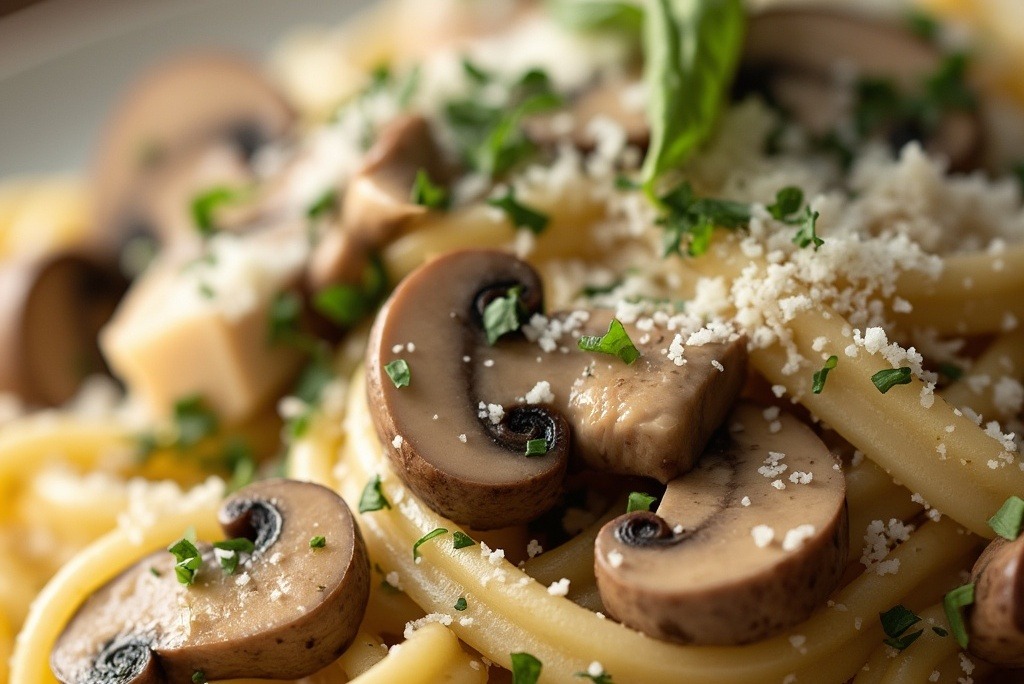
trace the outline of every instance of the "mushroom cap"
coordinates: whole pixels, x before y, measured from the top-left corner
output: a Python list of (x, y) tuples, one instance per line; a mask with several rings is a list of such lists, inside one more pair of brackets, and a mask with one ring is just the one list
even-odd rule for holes
[(972, 568), (971, 579), (975, 584), (975, 600), (969, 611), (969, 650), (985, 660), (1005, 667), (1024, 667), (1024, 537), (1019, 537), (1012, 542), (1002, 538), (991, 541)]
[(111, 315), (126, 287), (123, 277), (114, 269), (101, 265), (82, 255), (66, 253), (26, 257), (7, 261), (0, 266), (0, 391), (15, 393), (30, 404), (59, 405), (71, 398), (86, 375), (105, 368), (96, 343), (97, 333)]
[[(337, 494), (320, 485), (287, 480), (271, 480), (248, 486), (225, 501), (218, 516), (228, 538), (243, 536), (254, 542), (256, 550), (229, 576), (219, 566), (213, 547), (199, 544), (203, 562), (191, 587), (179, 583), (174, 574), (175, 558), (165, 550), (147, 556), (90, 596), (65, 628), (51, 653), (51, 668), (64, 684), (91, 684), (101, 682), (187, 682), (199, 670), (210, 680), (250, 677), (289, 679), (310, 675), (335, 660), (354, 639), (369, 596), (369, 563), (362, 537), (347, 506)], [(317, 534), (326, 537), (324, 548), (310, 548), (310, 539)]]
[[(595, 572), (602, 601), (609, 612), (623, 623), (656, 638), (686, 643), (717, 645), (742, 644), (761, 639), (804, 620), (837, 585), (847, 560), (848, 543), (844, 477), (834, 457), (810, 429), (788, 414), (778, 416), (783, 429), (773, 433), (759, 406), (743, 401), (727, 422), (731, 429), (707, 450), (695, 470), (670, 482), (656, 513), (632, 512), (612, 520), (603, 527), (595, 541)], [(760, 548), (751, 532), (759, 525), (771, 526), (775, 540)], [(805, 485), (788, 480), (797, 473), (813, 473), (813, 479)], [(782, 490), (771, 485), (777, 478), (786, 486)]]
[(127, 94), (108, 121), (95, 162), (93, 174), (96, 203), (96, 224), (104, 230), (104, 243), (118, 245), (141, 223), (151, 220), (146, 202), (145, 182), (187, 159), (194, 159), (197, 150), (220, 141), (230, 141), (246, 159), (263, 143), (284, 135), (293, 124), (294, 114), (279, 93), (255, 68), (242, 59), (224, 54), (198, 53), (180, 57), (150, 70)]

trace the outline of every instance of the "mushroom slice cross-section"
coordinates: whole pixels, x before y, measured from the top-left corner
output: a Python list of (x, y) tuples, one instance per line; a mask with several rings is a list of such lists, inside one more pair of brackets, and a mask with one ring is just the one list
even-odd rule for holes
[(968, 647), (972, 653), (992, 663), (1011, 668), (1024, 667), (1024, 536), (1020, 536), (1012, 542), (999, 537), (990, 543), (972, 568), (971, 579), (975, 586), (973, 606), (969, 607), (969, 636)]
[[(202, 561), (190, 587), (176, 579), (174, 556), (164, 550), (146, 557), (100, 589), (81, 606), (58, 639), (51, 655), (51, 669), (63, 684), (189, 682), (199, 672), (205, 681), (244, 677), (291, 679), (310, 675), (335, 660), (354, 639), (369, 596), (369, 563), (362, 537), (345, 502), (333, 492), (319, 485), (276, 479), (248, 486), (225, 501), (218, 516), (228, 538), (249, 538), (254, 549), (249, 557), (237, 556), (238, 565), (230, 575), (218, 562), (227, 552), (199, 543)], [(321, 535), (325, 541), (321, 548), (312, 548), (310, 539)]]
[(595, 541), (595, 572), (602, 601), (611, 614), (625, 624), (659, 639), (707, 645), (743, 644), (766, 637), (805, 619), (836, 587), (846, 562), (848, 546), (844, 477), (831, 453), (812, 431), (788, 414), (777, 417), (782, 429), (775, 433), (758, 406), (746, 402), (739, 404), (729, 420), (730, 430), (707, 450), (695, 470), (670, 482), (656, 513), (630, 512), (605, 524)]

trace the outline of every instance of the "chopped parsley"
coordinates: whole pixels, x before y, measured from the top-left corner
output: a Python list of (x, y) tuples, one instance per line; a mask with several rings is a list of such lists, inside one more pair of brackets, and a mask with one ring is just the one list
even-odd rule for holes
[(459, 597), (454, 605), (454, 609), (461, 612), (466, 610), (468, 606), (467, 600), (463, 597)]
[(988, 524), (999, 536), (1011, 541), (1016, 540), (1020, 534), (1024, 517), (1024, 500), (1016, 496), (1012, 496), (1007, 499), (996, 513), (988, 520)]
[(964, 372), (963, 368), (953, 363), (946, 362), (939, 365), (938, 370), (939, 373), (951, 381), (955, 381), (959, 379), (963, 376)]
[(508, 291), (506, 296), (496, 298), (487, 304), (483, 313), (483, 323), (487, 339), (489, 345), (493, 346), (500, 337), (506, 334), (517, 331), (520, 327), (520, 307), (519, 296), (521, 291), (521, 287), (512, 287)]
[(884, 369), (872, 375), (871, 381), (882, 394), (886, 393), (896, 385), (905, 385), (911, 383), (911, 369), (908, 367), (902, 367), (897, 369)]
[(199, 193), (191, 199), (190, 210), (195, 229), (205, 238), (211, 237), (217, 230), (214, 214), (218, 208), (238, 201), (244, 198), (248, 193), (240, 189), (223, 186), (217, 186)]
[(627, 504), (627, 508), (626, 512), (630, 513), (638, 511), (650, 511), (652, 505), (658, 498), (642, 492), (631, 492), (628, 497)]
[(338, 194), (335, 189), (330, 188), (325, 191), (312, 203), (307, 207), (306, 214), (311, 221), (328, 215), (332, 213), (336, 210), (338, 198)]
[(787, 186), (777, 191), (774, 203), (765, 208), (774, 219), (781, 221), (791, 221), (793, 217), (799, 210), (803, 203), (804, 195), (803, 191), (799, 188), (794, 186)]
[(488, 205), (501, 209), (516, 228), (526, 228), (536, 235), (543, 233), (548, 226), (550, 219), (548, 215), (537, 211), (517, 201), (514, 187), (509, 186), (505, 194), (500, 197), (494, 197), (487, 200)]
[(443, 187), (432, 182), (427, 171), (421, 168), (417, 171), (411, 192), (411, 202), (432, 209), (447, 209), (450, 201), (448, 191)]
[(317, 535), (312, 537), (309, 541), (309, 547), (312, 549), (318, 549), (326, 547), (326, 540), (324, 536), (320, 535)]
[(812, 393), (819, 394), (823, 391), (829, 372), (837, 366), (838, 358), (836, 355), (831, 355), (825, 362), (822, 368), (814, 373), (812, 379)]
[(663, 257), (674, 253), (682, 254), (681, 250), (685, 241), (689, 256), (699, 256), (707, 252), (714, 227), (737, 229), (747, 224), (751, 217), (750, 206), (744, 203), (721, 199), (696, 197), (689, 183), (683, 182), (657, 200), (663, 211), (656, 222), (666, 230), (663, 239)]
[(467, 57), (464, 56), (461, 61), (461, 65), (464, 73), (467, 77), (471, 81), (477, 85), (485, 85), (491, 82), (492, 75), (474, 63)]
[(937, 636), (942, 637), (946, 637), (950, 634), (947, 630), (937, 626), (932, 626), (932, 630)]
[(526, 456), (540, 456), (545, 455), (548, 451), (547, 439), (531, 439), (527, 441), (525, 453)]
[(578, 341), (578, 348), (584, 351), (608, 354), (616, 356), (628, 365), (633, 363), (642, 355), (633, 344), (621, 322), (617, 319), (613, 318), (609, 326), (608, 332), (602, 336), (583, 336)]
[(453, 534), (453, 541), (454, 539), (453, 547), (457, 550), (476, 545), (477, 542), (468, 535), (461, 531), (455, 531)]
[(207, 407), (203, 398), (199, 395), (192, 395), (176, 401), (173, 407), (173, 420), (176, 430), (175, 446), (180, 450), (188, 449), (217, 432), (219, 424), (217, 416)]
[(337, 325), (345, 328), (353, 326), (372, 312), (377, 304), (387, 292), (387, 278), (379, 256), (374, 255), (364, 271), (360, 283), (341, 283), (329, 285), (316, 293), (312, 300), (312, 306), (319, 313)]
[(796, 233), (792, 241), (801, 248), (805, 248), (813, 245), (814, 252), (824, 244), (824, 240), (817, 235), (816, 230), (816, 224), (820, 215), (819, 212), (813, 210), (808, 206), (805, 211)]
[(898, 604), (884, 613), (878, 614), (886, 637), (884, 643), (900, 651), (904, 650), (922, 635), (923, 629), (907, 634), (907, 630), (920, 621), (920, 617), (902, 605)]
[(510, 653), (513, 684), (536, 684), (542, 670), (542, 665), (541, 661), (531, 654), (523, 652)]
[(187, 536), (170, 545), (167, 549), (174, 557), (176, 561), (174, 568), (178, 582), (187, 586), (194, 584), (195, 576), (202, 562), (201, 555), (194, 543), (188, 539)]
[(595, 675), (588, 672), (576, 672), (574, 676), (578, 678), (585, 678), (590, 680), (594, 684), (614, 684), (612, 676), (603, 672), (599, 674)]
[(231, 474), (227, 487), (227, 492), (233, 492), (253, 482), (256, 474), (257, 464), (251, 448), (247, 442), (240, 438), (231, 438), (225, 447), (222, 456), (223, 461)]
[(435, 529), (422, 536), (413, 545), (412, 552), (414, 561), (420, 557), (419, 547), (423, 544), (431, 540), (448, 532), (447, 528), (435, 528)]
[(377, 511), (383, 509), (391, 509), (391, 505), (383, 494), (380, 476), (376, 474), (367, 484), (364, 488), (361, 495), (358, 508), (359, 513), (364, 513)]
[(213, 547), (223, 553), (215, 553), (224, 572), (229, 575), (234, 573), (239, 562), (239, 553), (246, 553), (250, 554), (254, 552), (255, 546), (251, 540), (243, 537), (219, 541), (213, 543)]
[(384, 368), (386, 373), (396, 388), (406, 387), (410, 385), (411, 373), (408, 364), (404, 359), (399, 358), (385, 364)]
[(301, 298), (296, 292), (284, 291), (277, 294), (270, 306), (268, 321), (268, 338), (271, 344), (288, 343), (295, 341), (299, 334), (299, 325), (303, 307)]
[(945, 612), (950, 629), (954, 637), (961, 648), (967, 648), (969, 639), (963, 619), (962, 609), (974, 603), (975, 595), (975, 585), (971, 583), (959, 587), (946, 594), (943, 602)]

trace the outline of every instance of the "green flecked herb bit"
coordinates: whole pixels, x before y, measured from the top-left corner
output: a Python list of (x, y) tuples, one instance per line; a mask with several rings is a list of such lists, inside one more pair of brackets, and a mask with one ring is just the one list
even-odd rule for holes
[(871, 381), (882, 394), (886, 393), (896, 385), (905, 385), (911, 383), (911, 369), (908, 367), (903, 367), (896, 369), (885, 369), (878, 372), (871, 376)]
[(689, 183), (684, 181), (657, 199), (663, 211), (656, 222), (664, 228), (663, 257), (674, 253), (681, 254), (681, 247), (686, 239), (687, 253), (691, 256), (701, 256), (709, 248), (713, 231), (717, 227), (737, 229), (747, 225), (752, 215), (749, 204), (724, 199), (710, 198), (697, 198)]
[(988, 526), (1000, 536), (1011, 541), (1016, 540), (1020, 534), (1024, 517), (1024, 500), (1016, 496), (1012, 496), (1007, 499), (996, 513), (988, 521)]
[(973, 604), (975, 597), (975, 585), (971, 583), (957, 588), (946, 594), (944, 598), (944, 608), (950, 630), (960, 647), (966, 649), (968, 645), (969, 639), (963, 617), (963, 608)]
[(306, 214), (309, 219), (313, 220), (321, 218), (333, 213), (337, 210), (338, 196), (338, 191), (332, 187), (326, 190), (314, 201), (307, 208)]
[(190, 204), (190, 211), (195, 229), (205, 238), (211, 237), (217, 230), (215, 214), (219, 208), (241, 201), (251, 195), (248, 190), (223, 186), (217, 186), (208, 189), (194, 196)]
[(510, 653), (513, 679), (513, 684), (536, 684), (542, 671), (542, 662), (534, 656), (526, 652)]
[(546, 5), (554, 20), (569, 29), (582, 32), (595, 31), (613, 31), (638, 40), (642, 27), (644, 13), (640, 3), (626, 0), (549, 0)]
[(396, 388), (400, 388), (409, 386), (411, 378), (411, 372), (408, 363), (403, 359), (399, 358), (385, 364), (384, 368), (386, 373)]
[(311, 304), (316, 311), (341, 327), (351, 327), (370, 314), (387, 293), (388, 285), (387, 276), (380, 256), (375, 254), (371, 258), (363, 272), (360, 283), (341, 283), (330, 285), (317, 292)]
[(609, 354), (617, 357), (628, 365), (634, 363), (641, 355), (639, 351), (633, 344), (621, 322), (613, 318), (609, 326), (608, 332), (602, 336), (583, 336), (578, 341), (578, 348), (584, 351)]
[(658, 498), (642, 492), (631, 492), (628, 497), (627, 504), (627, 508), (626, 512), (630, 513), (638, 511), (650, 511), (652, 505)]
[(435, 529), (422, 536), (413, 545), (412, 553), (415, 562), (420, 556), (419, 547), (430, 540), (447, 533), (449, 531), (445, 528), (435, 528)]
[(202, 562), (201, 555), (194, 543), (188, 539), (187, 536), (170, 545), (166, 548), (174, 557), (176, 561), (174, 568), (177, 579), (181, 584), (188, 586), (194, 583), (196, 574)]
[(920, 617), (899, 603), (889, 610), (879, 614), (880, 621), (887, 638), (884, 643), (901, 651), (907, 648), (923, 634), (922, 629), (906, 635), (907, 630), (920, 621)]
[(791, 220), (793, 215), (798, 212), (803, 203), (804, 197), (804, 193), (800, 188), (793, 186), (787, 186), (777, 191), (774, 203), (765, 208), (774, 219), (781, 221), (787, 221)]
[(463, 72), (471, 82), (477, 85), (485, 85), (491, 82), (493, 78), (491, 74), (473, 62), (470, 58), (463, 56), (461, 60), (461, 64)]
[(317, 535), (312, 537), (309, 541), (309, 547), (312, 549), (318, 549), (325, 548), (326, 544), (326, 538), (321, 535)]
[(527, 441), (525, 453), (526, 456), (540, 456), (548, 454), (548, 445), (547, 440), (542, 438), (543, 439), (531, 439)]
[(483, 313), (483, 324), (488, 343), (492, 347), (501, 336), (519, 330), (521, 323), (520, 317), (521, 313), (520, 298), (521, 288), (517, 286), (509, 289), (505, 297), (497, 297), (487, 304)]
[(378, 511), (382, 509), (391, 509), (391, 505), (383, 494), (380, 476), (376, 475), (367, 483), (362, 492), (358, 508), (359, 513), (364, 513)]
[(467, 600), (463, 597), (459, 597), (454, 605), (454, 609), (461, 612), (466, 610), (468, 606)]
[(837, 366), (838, 358), (836, 355), (831, 355), (825, 362), (822, 368), (814, 373), (812, 377), (812, 393), (819, 394), (823, 391), (829, 372)]
[(805, 248), (812, 245), (815, 252), (824, 244), (824, 240), (818, 236), (816, 231), (817, 227), (817, 221), (820, 216), (819, 212), (813, 210), (808, 206), (805, 211), (802, 221), (792, 241), (801, 248)]
[(937, 370), (944, 377), (951, 381), (959, 380), (964, 375), (964, 369), (960, 366), (949, 362), (945, 362), (940, 364)]
[(578, 678), (582, 678), (589, 679), (594, 684), (614, 684), (614, 681), (611, 675), (602, 671), (596, 674), (588, 671), (589, 672), (577, 672), (573, 675)]
[(303, 308), (302, 299), (296, 292), (284, 291), (277, 294), (271, 303), (268, 319), (268, 340), (273, 344), (292, 342), (299, 334), (299, 326)]
[(198, 671), (194, 671), (191, 677), (191, 681), (195, 684), (203, 684), (207, 681), (205, 673), (201, 670), (196, 670)]
[(173, 409), (173, 419), (176, 430), (175, 444), (177, 448), (183, 450), (194, 446), (206, 438), (216, 433), (219, 426), (219, 421), (217, 415), (207, 407), (204, 399), (199, 395), (192, 395), (175, 401)]
[(252, 541), (243, 537), (219, 541), (213, 543), (214, 553), (225, 573), (229, 575), (234, 573), (239, 562), (239, 554), (244, 553), (250, 554), (255, 551), (255, 547)]
[(417, 171), (411, 191), (410, 199), (414, 203), (432, 209), (448, 209), (450, 201), (449, 193), (446, 188), (433, 182), (425, 168)]
[(516, 228), (526, 228), (536, 235), (543, 233), (548, 227), (550, 220), (549, 216), (523, 204), (516, 199), (514, 187), (509, 186), (504, 196), (489, 198), (486, 203), (502, 210)]
[(461, 531), (455, 531), (453, 534), (453, 547), (457, 550), (469, 547), (476, 545), (477, 542), (468, 535)]

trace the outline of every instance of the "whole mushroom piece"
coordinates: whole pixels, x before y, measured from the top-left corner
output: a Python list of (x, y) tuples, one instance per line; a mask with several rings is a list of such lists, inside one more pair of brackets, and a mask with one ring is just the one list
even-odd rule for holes
[(992, 663), (1007, 667), (1024, 667), (1024, 537), (1019, 537), (1012, 542), (999, 537), (990, 543), (972, 568), (971, 581), (975, 583), (974, 602), (969, 611), (969, 650), (976, 655)]
[(595, 542), (595, 572), (602, 601), (609, 613), (625, 624), (661, 640), (708, 645), (736, 645), (761, 639), (804, 620), (836, 588), (847, 560), (848, 540), (844, 477), (831, 453), (812, 431), (790, 415), (780, 415), (781, 430), (774, 432), (759, 406), (742, 402), (728, 420), (729, 432), (705, 452), (695, 470), (670, 482), (656, 513), (633, 511), (610, 521), (601, 530)]
[[(255, 551), (230, 574), (217, 565), (224, 553), (201, 543), (202, 563), (190, 587), (176, 580), (175, 558), (165, 550), (147, 556), (89, 597), (65, 628), (51, 654), (51, 669), (63, 684), (126, 684), (190, 682), (198, 672), (204, 681), (246, 677), (292, 679), (310, 675), (335, 660), (354, 639), (369, 596), (369, 563), (362, 537), (346, 504), (333, 492), (316, 484), (280, 480), (257, 483), (237, 492), (223, 503), (219, 518), (228, 538), (244, 537), (252, 541)], [(323, 548), (312, 548), (311, 537), (323, 536)]]

